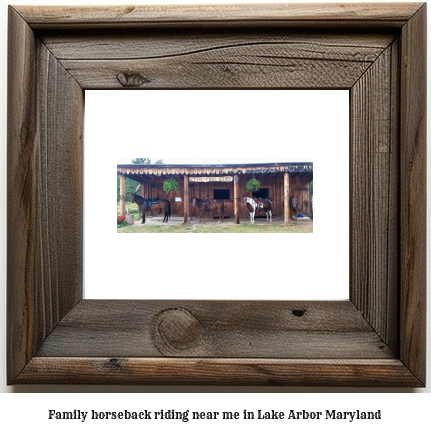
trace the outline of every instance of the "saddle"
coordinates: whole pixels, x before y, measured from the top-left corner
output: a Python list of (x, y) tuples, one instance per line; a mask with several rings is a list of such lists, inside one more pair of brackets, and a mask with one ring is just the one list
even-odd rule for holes
[(208, 210), (211, 204), (214, 203), (214, 200), (208, 199), (210, 200), (203, 200), (203, 208), (204, 210)]
[(267, 202), (268, 200), (263, 198), (259, 198), (253, 197), (257, 204), (257, 210), (263, 209), (263, 204)]
[(145, 200), (147, 208), (148, 210), (152, 205), (160, 203), (159, 202), (159, 198), (155, 198), (151, 199), (150, 198), (146, 198)]

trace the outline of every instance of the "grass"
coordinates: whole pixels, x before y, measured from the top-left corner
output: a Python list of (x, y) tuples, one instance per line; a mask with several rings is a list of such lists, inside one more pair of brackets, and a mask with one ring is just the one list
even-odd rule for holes
[(231, 224), (219, 225), (212, 224), (210, 225), (198, 224), (176, 225), (140, 225), (136, 224), (133, 226), (126, 225), (117, 229), (117, 233), (309, 233), (310, 231), (306, 228), (295, 225), (290, 226), (282, 224), (254, 225), (242, 223), (238, 225)]
[[(129, 209), (129, 213), (132, 214), (139, 214), (139, 209), (136, 203), (126, 203), (125, 208), (126, 206), (126, 210)], [(120, 213), (120, 205), (121, 204), (117, 203), (117, 215), (121, 214)]]

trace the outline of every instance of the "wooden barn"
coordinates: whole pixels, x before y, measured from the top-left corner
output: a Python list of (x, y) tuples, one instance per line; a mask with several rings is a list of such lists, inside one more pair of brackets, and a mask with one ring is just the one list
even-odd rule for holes
[[(202, 165), (117, 165), (117, 172), (120, 176), (120, 214), (125, 215), (125, 201), (130, 201), (130, 197), (125, 197), (125, 177), (131, 178), (141, 184), (141, 197), (170, 199), (172, 206), (172, 216), (184, 216), (184, 223), (188, 223), (190, 216), (199, 216), (197, 208), (192, 208), (190, 202), (193, 197), (204, 199), (222, 199), (225, 203), (225, 217), (235, 218), (235, 223), (240, 223), (240, 218), (248, 217), (247, 207), (241, 203), (244, 195), (271, 199), (273, 208), (273, 217), (281, 217), (285, 222), (290, 220), (289, 206), (284, 205), (288, 200), (288, 196), (299, 196), (300, 210), (305, 216), (311, 215), (311, 182), (313, 178), (313, 163), (305, 162), (303, 163), (273, 163)], [(166, 193), (163, 189), (164, 180), (175, 178), (179, 186), (178, 191)], [(246, 184), (251, 178), (256, 178), (261, 184), (258, 192), (246, 192)], [(257, 212), (256, 217), (262, 216)]]

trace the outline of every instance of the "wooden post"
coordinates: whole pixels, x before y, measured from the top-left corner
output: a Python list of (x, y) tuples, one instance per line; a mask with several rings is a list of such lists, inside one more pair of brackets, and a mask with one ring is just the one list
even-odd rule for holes
[(124, 174), (120, 174), (120, 216), (125, 216), (125, 176)]
[(290, 182), (289, 173), (285, 171), (284, 176), (284, 220), (286, 224), (290, 223), (290, 211), (289, 196), (288, 198), (289, 192)]
[(145, 198), (145, 184), (146, 183), (142, 182), (140, 184), (140, 192), (142, 197)]
[(235, 224), (240, 224), (239, 204), (239, 200), (238, 185), (239, 180), (238, 176), (234, 176), (234, 210), (235, 220)]
[(188, 219), (189, 211), (189, 203), (190, 199), (188, 181), (188, 176), (184, 174), (184, 201), (183, 205), (184, 209), (184, 224), (188, 224), (189, 222), (189, 217)]

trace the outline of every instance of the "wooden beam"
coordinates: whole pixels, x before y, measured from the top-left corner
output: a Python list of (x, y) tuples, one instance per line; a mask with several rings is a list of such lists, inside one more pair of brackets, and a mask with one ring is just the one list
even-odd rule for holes
[(125, 176), (124, 174), (120, 174), (120, 216), (125, 216)]
[(285, 171), (284, 176), (284, 219), (286, 224), (291, 222), (290, 221), (290, 208), (288, 194), (289, 196), (289, 186), (290, 182), (289, 173)]
[(146, 181), (150, 181), (151, 179), (151, 177), (145, 174), (140, 174), (136, 176), (140, 177), (139, 178), (139, 181), (142, 182), (145, 180)]
[(235, 220), (235, 224), (240, 224), (239, 204), (239, 197), (238, 184), (239, 180), (238, 176), (235, 176), (234, 179), (234, 210)]
[(184, 224), (188, 224), (189, 222), (188, 213), (189, 215), (189, 202), (190, 200), (189, 189), (188, 185), (189, 181), (188, 176), (184, 175), (184, 206), (183, 204), (184, 210)]

